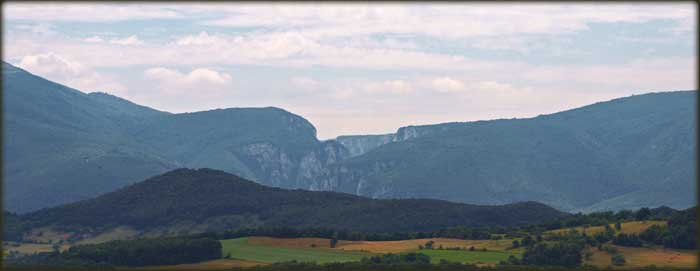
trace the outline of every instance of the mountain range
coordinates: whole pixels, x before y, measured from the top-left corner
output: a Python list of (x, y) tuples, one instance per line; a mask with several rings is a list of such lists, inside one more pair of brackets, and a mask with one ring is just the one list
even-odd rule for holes
[(538, 201), (565, 211), (617, 210), (666, 205), (675, 208), (685, 208), (694, 204), (696, 149), (696, 91), (660, 92), (621, 98), (553, 114), (524, 119), (508, 119), (402, 127), (394, 134), (339, 137), (333, 140), (318, 141), (315, 127), (302, 117), (278, 108), (234, 108), (176, 114), (155, 110), (106, 93), (85, 93), (50, 81), (3, 62), (2, 74), (4, 139), (3, 143), (4, 205), (7, 210), (22, 213), (94, 197), (177, 168), (211, 168), (225, 171), (268, 186), (335, 191), (376, 198), (432, 198), (472, 204), (504, 204), (525, 201)]

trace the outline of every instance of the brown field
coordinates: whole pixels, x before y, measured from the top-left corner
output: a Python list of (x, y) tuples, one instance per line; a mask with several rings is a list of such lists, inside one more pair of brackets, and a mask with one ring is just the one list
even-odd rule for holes
[(122, 240), (134, 238), (138, 235), (138, 232), (128, 227), (118, 227), (111, 230), (102, 233), (98, 235), (80, 240), (75, 244), (94, 244), (106, 242), (114, 240)]
[(166, 270), (229, 270), (233, 268), (242, 268), (251, 267), (259, 265), (266, 265), (263, 263), (261, 263), (250, 261), (227, 259), (218, 259), (199, 263), (162, 266), (136, 267), (128, 267), (118, 268), (118, 270), (140, 271), (141, 270), (145, 271)]
[[(512, 245), (512, 240), (508, 239), (498, 240), (466, 240), (446, 238), (428, 238), (424, 239), (393, 241), (355, 241), (339, 240), (335, 249), (341, 250), (362, 251), (373, 253), (396, 253), (417, 250), (419, 246), (431, 240), (435, 242), (433, 246), (436, 248), (441, 245), (445, 248), (460, 247), (466, 249), (473, 246), (477, 249), (485, 248), (488, 250), (505, 250)], [(260, 245), (308, 248), (315, 244), (318, 248), (330, 248), (330, 239), (322, 238), (283, 238), (261, 237), (248, 237), (248, 244)]]
[(71, 235), (65, 232), (55, 231), (50, 227), (41, 227), (43, 228), (38, 228), (31, 231), (23, 237), (27, 240), (36, 241), (43, 243), (54, 242), (58, 242), (58, 241), (67, 239)]
[(441, 245), (445, 248), (459, 247), (466, 248), (473, 246), (477, 249), (485, 248), (489, 250), (505, 250), (512, 244), (512, 240), (505, 239), (503, 240), (467, 240), (444, 238), (431, 238), (427, 239), (406, 240), (396, 241), (346, 241), (342, 240), (338, 242), (336, 249), (345, 250), (350, 250), (365, 251), (373, 253), (395, 253), (416, 250), (418, 249), (419, 245), (423, 245), (427, 242), (431, 240), (435, 242), (433, 247), (437, 248)]
[[(52, 245), (48, 244), (39, 244), (23, 243), (16, 247), (12, 246), (4, 245), (3, 250), (8, 252), (12, 251), (16, 251), (21, 254), (30, 254), (44, 252), (49, 252), (53, 251)], [(67, 245), (62, 245), (60, 249), (62, 252), (70, 247)]]
[(299, 247), (308, 248), (313, 246), (321, 248), (330, 248), (330, 239), (322, 238), (284, 238), (262, 237), (248, 237), (248, 243), (252, 245), (265, 245), (272, 246), (295, 247)]
[[(672, 267), (687, 268), (696, 267), (698, 256), (697, 252), (686, 250), (676, 250), (661, 248), (639, 248), (618, 246), (614, 246), (623, 254), (626, 260), (626, 265), (615, 268), (624, 269), (630, 269), (643, 267), (651, 265), (655, 265), (658, 267)], [(605, 267), (610, 265), (611, 255), (603, 251), (599, 251), (595, 248), (592, 248), (593, 255), (591, 260), (584, 263), (600, 267)]]
[[(638, 234), (642, 232), (653, 225), (658, 225), (662, 226), (666, 225), (666, 221), (658, 221), (650, 220), (648, 221), (637, 221), (625, 222), (621, 224), (621, 228), (620, 232), (628, 234)], [(584, 232), (588, 234), (594, 234), (598, 232), (603, 232), (605, 228), (604, 226), (596, 226), (587, 228), (581, 227), (568, 228), (550, 231), (546, 232), (556, 234), (565, 233), (572, 229), (574, 229), (580, 232)], [(610, 226), (614, 228), (614, 224), (610, 224)]]

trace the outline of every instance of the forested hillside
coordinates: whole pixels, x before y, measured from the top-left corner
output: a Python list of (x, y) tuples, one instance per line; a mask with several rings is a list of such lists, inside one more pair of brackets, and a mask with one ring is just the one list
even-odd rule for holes
[(221, 171), (206, 169), (177, 169), (96, 198), (38, 211), (20, 216), (23, 229), (51, 226), (70, 231), (77, 231), (85, 229), (104, 230), (119, 226), (128, 226), (143, 232), (176, 232), (217, 231), (247, 227), (318, 227), (369, 232), (393, 232), (428, 231), (454, 226), (509, 226), (539, 223), (568, 216), (567, 214), (535, 202), (518, 203), (499, 206), (482, 206), (423, 199), (380, 200), (333, 192), (289, 190), (264, 186)]

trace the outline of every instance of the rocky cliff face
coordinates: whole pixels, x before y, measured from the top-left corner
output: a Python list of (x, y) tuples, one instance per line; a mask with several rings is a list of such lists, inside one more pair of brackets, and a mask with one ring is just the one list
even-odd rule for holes
[(349, 154), (346, 148), (334, 141), (329, 141), (325, 142), (321, 142), (315, 147), (304, 152), (301, 156), (297, 157), (289, 153), (285, 149), (277, 147), (270, 143), (260, 143), (250, 144), (243, 147), (240, 154), (245, 165), (252, 173), (248, 177), (260, 183), (273, 186), (287, 188), (295, 188), (311, 190), (333, 190), (336, 184), (331, 180), (326, 179), (319, 181), (318, 176), (325, 176), (329, 174), (328, 167), (333, 164), (348, 158)]
[(381, 135), (367, 135), (345, 136), (341, 136), (337, 137), (335, 141), (336, 141), (346, 148), (348, 150), (350, 157), (358, 156), (368, 152), (375, 148), (388, 143), (393, 142), (396, 134), (385, 134)]
[(393, 142), (399, 142), (417, 138), (435, 133), (449, 130), (460, 123), (444, 123), (446, 124), (432, 125), (408, 126), (399, 128), (396, 133), (375, 135), (362, 135), (340, 136), (335, 139), (335, 140), (347, 149), (350, 157), (360, 156), (380, 146)]

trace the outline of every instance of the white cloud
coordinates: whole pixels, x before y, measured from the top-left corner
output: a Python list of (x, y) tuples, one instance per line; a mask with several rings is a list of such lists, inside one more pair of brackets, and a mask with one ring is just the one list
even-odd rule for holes
[(377, 83), (371, 83), (366, 85), (365, 88), (366, 91), (374, 93), (381, 93), (383, 92), (395, 94), (405, 94), (414, 91), (414, 87), (411, 84), (404, 80), (390, 80)]
[(308, 77), (294, 77), (290, 79), (290, 82), (294, 85), (304, 90), (312, 91), (316, 90), (320, 87), (321, 83), (318, 81), (312, 78)]
[(176, 41), (176, 44), (185, 46), (192, 45), (201, 45), (220, 44), (225, 42), (224, 39), (217, 36), (210, 36), (206, 31), (202, 31), (197, 35), (189, 35), (181, 38)]
[(140, 19), (168, 19), (181, 17), (180, 13), (168, 8), (167, 6), (161, 6), (149, 4), (127, 4), (121, 3), (117, 4), (73, 3), (29, 3), (13, 2), (3, 4), (4, 13), (4, 20), (23, 20), (46, 21), (66, 21), (89, 22), (103, 22), (120, 21)]
[(632, 90), (632, 89), (663, 90), (693, 89), (697, 69), (694, 58), (670, 57), (666, 58), (652, 58), (638, 59), (618, 65), (580, 65), (558, 66), (535, 66), (516, 75), (526, 80), (542, 83), (585, 84), (592, 85), (599, 89), (608, 89), (612, 88)]
[(93, 43), (100, 43), (105, 41), (100, 37), (98, 36), (94, 36), (87, 38), (83, 39), (83, 41)]
[(448, 77), (440, 77), (432, 80), (430, 83), (432, 87), (435, 91), (447, 93), (454, 92), (465, 91), (465, 83), (459, 80)]
[(112, 78), (105, 76), (82, 64), (51, 52), (48, 53), (35, 55), (28, 55), (23, 57), (18, 65), (28, 71), (57, 82), (61, 83), (79, 90), (88, 92), (93, 91), (104, 91), (117, 92), (124, 91), (125, 87), (119, 83), (114, 82)]
[(210, 25), (240, 27), (265, 27), (286, 30), (304, 28), (305, 33), (314, 36), (334, 37), (341, 36), (362, 36), (385, 33), (409, 34), (445, 38), (456, 38), (516, 34), (553, 34), (587, 30), (589, 24), (604, 22), (617, 22), (638, 23), (656, 20), (692, 20), (694, 13), (694, 5), (687, 3), (647, 4), (631, 5), (611, 3), (599, 4), (578, 3), (572, 4), (530, 3), (516, 5), (499, 3), (495, 4), (476, 3), (462, 4), (453, 3), (407, 4), (400, 5), (392, 4), (327, 4), (323, 5), (296, 4), (253, 5), (242, 5), (228, 10), (223, 13), (234, 13), (223, 18), (212, 19), (204, 23)]
[(37, 23), (39, 24), (29, 25), (19, 25), (15, 28), (23, 30), (29, 30), (31, 33), (43, 35), (52, 35), (57, 33), (58, 32), (54, 31), (54, 26), (50, 24), (44, 23)]
[(501, 83), (494, 81), (483, 81), (475, 84), (475, 88), (482, 91), (489, 91), (493, 92), (495, 91), (506, 92), (510, 92), (515, 91), (515, 89), (512, 85), (503, 83)]
[(112, 39), (111, 38), (110, 43), (120, 45), (139, 45), (143, 44), (143, 41), (139, 39), (136, 35), (132, 35), (130, 36), (125, 38), (119, 39)]
[(147, 69), (144, 73), (145, 77), (149, 79), (153, 79), (159, 82), (161, 87), (165, 90), (175, 92), (196, 89), (203, 93), (210, 90), (220, 90), (224, 87), (230, 85), (232, 81), (232, 77), (228, 73), (220, 72), (205, 68), (198, 68), (193, 70), (188, 73), (182, 73), (177, 70), (160, 67)]
[(58, 74), (68, 76), (78, 76), (83, 73), (85, 69), (82, 64), (68, 60), (51, 52), (38, 55), (30, 55), (23, 57), (19, 65), (21, 67), (27, 70), (40, 74)]

